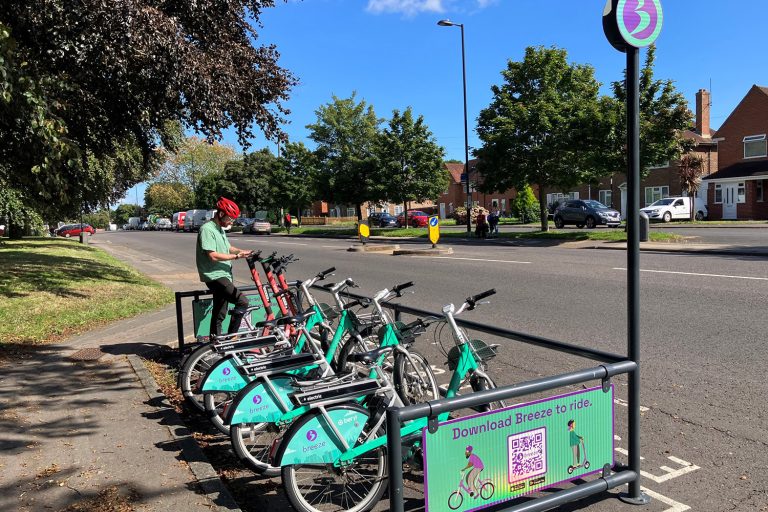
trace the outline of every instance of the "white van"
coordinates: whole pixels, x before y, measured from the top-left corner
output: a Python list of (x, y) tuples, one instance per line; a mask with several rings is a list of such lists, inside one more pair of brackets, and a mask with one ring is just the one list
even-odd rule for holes
[[(690, 201), (690, 197), (669, 197), (661, 199), (640, 210), (646, 213), (651, 221), (656, 220), (665, 222), (669, 222), (673, 220), (687, 220), (691, 218)], [(708, 211), (703, 199), (696, 197), (694, 201), (696, 220), (705, 220), (708, 216)]]

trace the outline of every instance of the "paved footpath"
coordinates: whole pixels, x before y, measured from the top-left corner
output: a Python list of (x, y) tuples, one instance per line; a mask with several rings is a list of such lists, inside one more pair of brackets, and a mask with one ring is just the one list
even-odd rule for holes
[[(62, 344), (46, 346), (18, 361), (0, 363), (0, 511), (70, 510), (75, 511), (107, 510), (180, 511), (239, 510), (172, 409), (152, 386), (146, 371), (135, 355), (176, 341), (175, 309), (169, 307), (71, 338)], [(191, 280), (192, 276), (175, 274), (167, 284), (176, 289), (197, 289), (201, 283)], [(144, 263), (145, 273), (154, 273)]]

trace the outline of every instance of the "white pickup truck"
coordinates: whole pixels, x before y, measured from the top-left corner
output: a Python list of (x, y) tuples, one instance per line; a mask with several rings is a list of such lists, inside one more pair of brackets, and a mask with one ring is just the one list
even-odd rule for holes
[[(687, 220), (691, 218), (690, 201), (690, 197), (668, 197), (659, 200), (640, 210), (646, 213), (651, 221), (657, 220), (658, 221), (669, 222), (673, 220)], [(695, 220), (704, 220), (708, 215), (708, 211), (702, 198), (694, 198), (695, 216)]]

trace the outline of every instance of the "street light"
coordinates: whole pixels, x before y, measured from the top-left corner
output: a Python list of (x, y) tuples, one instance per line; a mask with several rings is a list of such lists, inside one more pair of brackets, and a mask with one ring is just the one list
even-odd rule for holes
[(471, 237), (471, 217), (470, 213), (471, 207), (471, 199), (468, 157), (468, 134), (467, 111), (466, 76), (464, 37), (464, 25), (452, 22), (447, 19), (438, 21), (437, 25), (445, 27), (458, 26), (461, 30), (462, 65), (463, 85), (464, 128), (465, 169), (467, 201), (466, 200), (467, 210), (467, 235)]

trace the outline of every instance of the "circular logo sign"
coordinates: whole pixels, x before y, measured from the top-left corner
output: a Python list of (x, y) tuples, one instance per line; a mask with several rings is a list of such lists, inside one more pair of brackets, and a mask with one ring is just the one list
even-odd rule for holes
[(230, 368), (224, 368), (222, 372), (223, 374), (223, 375), (227, 376), (229, 375), (231, 371)]
[(306, 435), (307, 440), (311, 442), (317, 439), (317, 432), (314, 430), (309, 430)]
[(261, 403), (262, 399), (260, 395), (255, 395), (252, 400), (254, 404), (258, 404)]
[(630, 45), (638, 48), (648, 46), (656, 40), (661, 30), (663, 21), (663, 14), (660, 0), (619, 0), (617, 5), (616, 14), (619, 31), (623, 39)]
[(436, 227), (437, 225), (438, 227), (438, 217), (436, 216), (432, 217), (430, 217), (429, 222), (430, 226)]

